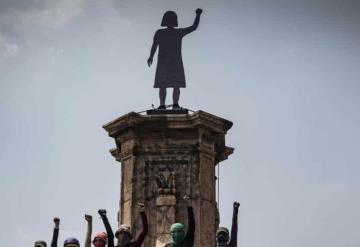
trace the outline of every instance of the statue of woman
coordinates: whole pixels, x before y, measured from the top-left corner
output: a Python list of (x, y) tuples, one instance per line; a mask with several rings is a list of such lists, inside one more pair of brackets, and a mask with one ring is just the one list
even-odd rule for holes
[(166, 88), (173, 88), (173, 109), (179, 109), (180, 88), (185, 88), (186, 86), (184, 70), (181, 51), (182, 39), (184, 36), (196, 30), (199, 24), (202, 9), (197, 8), (196, 11), (196, 17), (193, 25), (185, 28), (176, 28), (178, 25), (177, 16), (174, 11), (167, 11), (164, 15), (160, 26), (167, 28), (157, 30), (154, 36), (153, 43), (151, 49), (150, 56), (147, 61), (149, 68), (153, 61), (153, 57), (159, 45), (158, 59), (155, 78), (154, 88), (159, 88), (160, 105), (157, 109), (166, 109), (165, 101), (166, 97)]

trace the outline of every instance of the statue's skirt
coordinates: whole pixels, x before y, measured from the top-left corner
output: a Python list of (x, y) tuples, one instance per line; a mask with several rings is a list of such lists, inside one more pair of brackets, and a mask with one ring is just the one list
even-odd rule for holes
[(154, 88), (185, 88), (186, 86), (184, 70), (182, 59), (180, 54), (180, 56), (178, 56), (158, 57), (158, 63), (157, 65), (155, 79)]

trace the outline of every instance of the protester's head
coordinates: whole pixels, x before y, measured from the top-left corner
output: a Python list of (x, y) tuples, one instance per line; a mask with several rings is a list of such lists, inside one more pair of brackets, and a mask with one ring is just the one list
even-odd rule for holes
[(226, 245), (229, 241), (229, 232), (227, 228), (223, 227), (219, 227), (216, 233), (216, 240), (219, 246), (220, 245)]
[(161, 26), (166, 27), (177, 27), (178, 25), (177, 16), (175, 12), (173, 11), (169, 11), (165, 12), (162, 19)]
[(80, 243), (79, 242), (76, 238), (70, 237), (71, 238), (67, 238), (64, 242), (64, 247), (80, 247)]
[(115, 232), (115, 236), (118, 240), (118, 245), (121, 246), (127, 245), (127, 244), (131, 242), (132, 236), (130, 226), (126, 225), (120, 225), (119, 229)]
[(171, 237), (174, 244), (178, 244), (180, 243), (184, 240), (185, 236), (184, 225), (180, 223), (175, 223), (171, 225), (170, 232)]
[(37, 247), (47, 247), (47, 245), (45, 241), (39, 240), (35, 242), (34, 246)]
[(95, 247), (105, 247), (107, 243), (107, 234), (104, 232), (98, 232), (100, 233), (96, 233), (92, 242)]

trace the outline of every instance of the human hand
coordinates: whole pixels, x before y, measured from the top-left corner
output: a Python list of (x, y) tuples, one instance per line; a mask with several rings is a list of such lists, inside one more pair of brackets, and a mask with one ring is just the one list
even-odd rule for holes
[(106, 210), (104, 209), (99, 209), (98, 212), (102, 218), (103, 217), (106, 216)]
[(92, 221), (92, 216), (91, 215), (85, 214), (85, 220), (89, 223), (93, 222)]
[(58, 228), (60, 223), (60, 219), (56, 217), (53, 219), (53, 220), (55, 224), (55, 227)]
[(144, 203), (140, 203), (139, 201), (138, 206), (138, 208), (140, 213), (143, 212), (145, 212), (145, 207)]
[(147, 61), (149, 67), (150, 67), (153, 61), (153, 60), (150, 56)]
[(234, 202), (233, 207), (237, 209), (238, 208), (240, 207), (240, 203), (238, 202)]
[(203, 11), (202, 9), (198, 8), (196, 10), (196, 14), (199, 15), (201, 15)]

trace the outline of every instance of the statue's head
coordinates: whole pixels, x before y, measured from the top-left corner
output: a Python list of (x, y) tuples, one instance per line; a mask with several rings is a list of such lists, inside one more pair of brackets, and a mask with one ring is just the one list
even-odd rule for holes
[(47, 247), (47, 245), (45, 241), (39, 240), (35, 242), (34, 246), (37, 247)]
[(229, 236), (229, 232), (227, 228), (223, 227), (219, 227), (216, 233), (216, 241), (219, 246), (225, 245), (224, 246), (228, 243), (230, 239)]
[(64, 242), (64, 247), (80, 247), (80, 243), (79, 242), (76, 238), (70, 237), (71, 238), (67, 238)]
[(126, 225), (120, 225), (119, 229), (115, 232), (115, 236), (118, 240), (118, 244), (119, 246), (123, 246), (129, 244), (131, 242), (132, 236), (130, 226)]
[(173, 243), (177, 244), (181, 243), (184, 239), (185, 237), (185, 233), (183, 224), (179, 223), (175, 223), (171, 225), (170, 232)]
[(166, 12), (165, 12), (163, 17), (162, 19), (161, 26), (168, 27), (177, 27), (178, 25), (177, 16), (175, 12), (173, 11), (168, 11)]
[(100, 233), (96, 233), (92, 242), (95, 247), (105, 247), (107, 243), (107, 233), (103, 232), (98, 232)]

